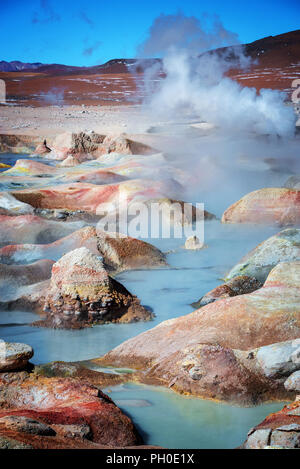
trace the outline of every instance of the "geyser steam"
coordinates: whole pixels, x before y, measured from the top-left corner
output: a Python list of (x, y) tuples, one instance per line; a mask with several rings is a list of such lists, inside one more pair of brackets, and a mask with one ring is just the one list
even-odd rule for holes
[[(179, 13), (175, 15), (162, 15), (155, 19), (149, 31), (149, 36), (139, 48), (139, 55), (143, 57), (158, 55), (162, 57), (162, 70), (165, 76), (157, 85), (158, 63), (145, 72), (145, 85), (149, 96), (145, 103), (151, 112), (158, 118), (164, 118), (170, 120), (192, 116), (235, 132), (246, 131), (258, 134), (270, 134), (282, 136), (290, 136), (294, 133), (296, 117), (292, 107), (287, 106), (284, 102), (285, 94), (278, 91), (263, 89), (257, 94), (256, 89), (243, 87), (224, 75), (233, 66), (242, 68), (249, 65), (249, 60), (244, 54), (242, 46), (238, 45), (237, 35), (226, 30), (218, 18), (214, 18), (212, 25), (203, 25), (196, 17), (187, 17)], [(214, 48), (224, 46), (234, 46), (215, 52), (206, 52)]]

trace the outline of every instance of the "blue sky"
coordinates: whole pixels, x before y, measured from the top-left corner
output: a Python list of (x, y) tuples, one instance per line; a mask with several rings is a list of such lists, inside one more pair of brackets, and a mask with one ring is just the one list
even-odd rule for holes
[(263, 37), (282, 33), (300, 28), (300, 0), (211, 0), (207, 2), (199, 0), (92, 0), (0, 0), (0, 60), (20, 60), (26, 62), (61, 63), (75, 65), (97, 65), (113, 58), (126, 57), (135, 57), (138, 45), (147, 38), (147, 32), (154, 19), (161, 14), (174, 14), (179, 11), (188, 16), (202, 17), (203, 13), (210, 15), (217, 14), (226, 29), (238, 34), (241, 43), (250, 42)]

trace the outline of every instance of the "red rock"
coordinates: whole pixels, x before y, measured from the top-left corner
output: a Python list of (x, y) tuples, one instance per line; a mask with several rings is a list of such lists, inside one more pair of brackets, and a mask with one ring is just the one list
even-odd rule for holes
[(104, 169), (99, 169), (91, 171), (87, 171), (85, 167), (84, 173), (77, 176), (71, 173), (70, 178), (76, 182), (80, 182), (100, 185), (107, 184), (112, 184), (121, 182), (126, 180), (127, 178), (121, 175), (117, 174), (112, 171), (102, 170)]
[(164, 254), (161, 251), (150, 244), (134, 238), (119, 234), (106, 232), (97, 228), (97, 232), (98, 248), (99, 252), (103, 257), (106, 266), (113, 270), (118, 271), (143, 268), (167, 266)]
[[(1, 402), (0, 419), (0, 435), (30, 445), (34, 448), (72, 448), (93, 447), (93, 444), (114, 447), (120, 447), (140, 444), (141, 440), (131, 420), (115, 405), (111, 399), (94, 386), (73, 379), (59, 378), (45, 378), (20, 372), (22, 373), (14, 373), (0, 374), (0, 398)], [(51, 437), (38, 431), (46, 427), (53, 432)], [(89, 434), (83, 429), (90, 429)], [(87, 436), (91, 441), (90, 443), (86, 440)]]
[(20, 159), (15, 162), (13, 167), (8, 171), (7, 170), (6, 174), (22, 173), (22, 175), (38, 176), (47, 174), (52, 175), (56, 173), (56, 168), (50, 165), (32, 160), (28, 159)]
[(86, 248), (82, 247), (68, 253), (53, 265), (50, 287), (45, 299), (44, 308), (46, 319), (38, 324), (53, 327), (77, 328), (85, 327), (91, 324), (102, 324), (106, 322), (132, 322), (140, 320), (148, 320), (152, 319), (152, 314), (140, 305), (139, 300), (128, 292), (121, 284), (108, 275), (101, 260)]
[(281, 410), (268, 416), (259, 424), (249, 431), (247, 440), (243, 443), (243, 448), (248, 449), (263, 449), (268, 447), (273, 448), (279, 447), (289, 449), (300, 448), (300, 400), (296, 400), (296, 401), (286, 406)]
[(31, 244), (7, 245), (0, 249), (0, 263), (9, 264), (24, 263), (33, 262), (42, 259), (51, 259), (56, 261), (66, 253), (77, 248), (84, 246), (88, 248), (92, 252), (97, 255), (100, 255), (97, 246), (97, 242), (96, 229), (93, 227), (86, 227), (80, 229), (69, 235), (51, 243), (47, 244)]
[(107, 185), (98, 185), (83, 183), (64, 184), (45, 188), (35, 188), (16, 191), (12, 191), (12, 195), (19, 200), (29, 204), (36, 208), (44, 208), (51, 209), (58, 208), (73, 210), (83, 210), (90, 213), (97, 213), (103, 203), (116, 203), (118, 207), (120, 201), (124, 201), (125, 196), (130, 203), (134, 200), (143, 201), (164, 196), (164, 192), (168, 192), (172, 187), (172, 181), (154, 181), (142, 180), (136, 180), (126, 181), (119, 183)]
[[(41, 282), (51, 278), (51, 270), (54, 262), (50, 260), (44, 259), (35, 262), (31, 264), (23, 265), (12, 265), (0, 264), (0, 305), (5, 306), (9, 305), (12, 306), (19, 306), (32, 303), (31, 302), (28, 297), (34, 295), (35, 284), (38, 284), (37, 291), (38, 296), (40, 296), (42, 292), (41, 287)], [(33, 305), (36, 303), (33, 300)]]
[(22, 243), (47, 243), (52, 242), (64, 236), (68, 235), (74, 231), (79, 229), (83, 226), (82, 222), (59, 223), (61, 222), (47, 220), (33, 215), (28, 215), (12, 216), (0, 215), (1, 230), (0, 231), (0, 244), (4, 245), (8, 245)]
[(283, 188), (265, 188), (249, 193), (229, 207), (223, 214), (222, 219), (222, 223), (251, 223), (268, 224), (277, 223), (283, 225), (291, 224), (295, 225), (300, 223), (300, 190)]
[(252, 292), (262, 287), (262, 283), (252, 277), (249, 277), (245, 275), (235, 277), (233, 279), (215, 288), (203, 296), (197, 303), (193, 303), (193, 307), (199, 308), (213, 302), (223, 298), (227, 298)]

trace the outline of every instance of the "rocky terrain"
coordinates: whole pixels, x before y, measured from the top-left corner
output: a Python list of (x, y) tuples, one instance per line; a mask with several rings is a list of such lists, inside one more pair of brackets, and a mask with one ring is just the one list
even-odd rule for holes
[(99, 385), (101, 377), (96, 385), (91, 385), (88, 381), (78, 377), (68, 378), (49, 378), (38, 373), (28, 361), (33, 355), (33, 350), (28, 346), (23, 344), (0, 342), (0, 348), (0, 449), (90, 449), (135, 447), (142, 444), (142, 440), (130, 418), (123, 413), (108, 396), (101, 392)]

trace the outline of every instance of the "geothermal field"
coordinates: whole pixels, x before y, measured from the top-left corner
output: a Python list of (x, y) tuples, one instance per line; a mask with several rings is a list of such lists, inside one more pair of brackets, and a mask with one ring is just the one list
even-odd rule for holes
[[(300, 188), (299, 135), (300, 30), (226, 48), (214, 41), (210, 52), (193, 48), (173, 47), (160, 59), (116, 59), (92, 68), (0, 61), (0, 77), (6, 93), (0, 108), (0, 448), (39, 449), (170, 448), (223, 449), (300, 448)], [(155, 57), (155, 39), (161, 27), (157, 22), (143, 48)]]

